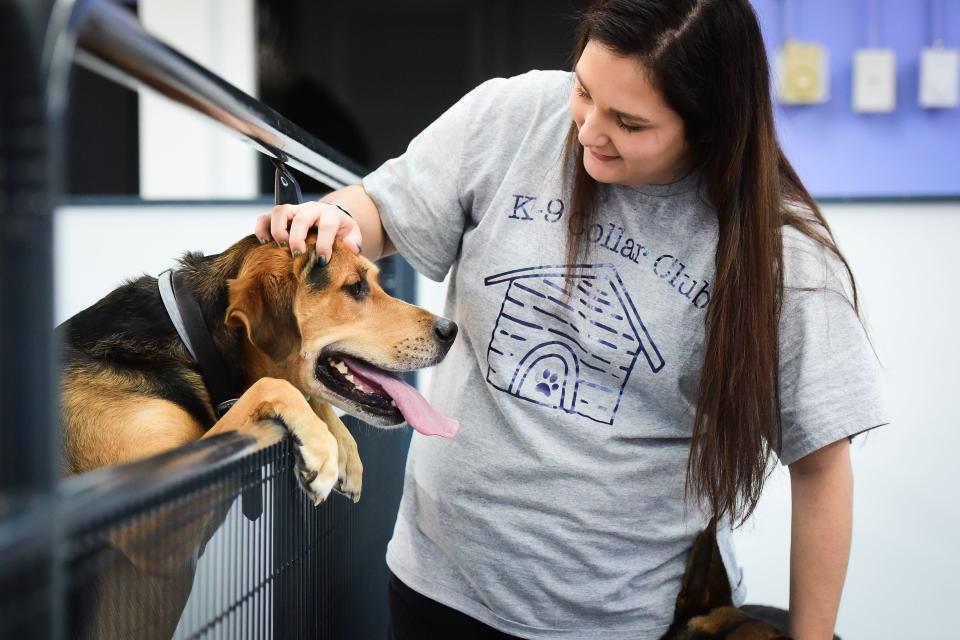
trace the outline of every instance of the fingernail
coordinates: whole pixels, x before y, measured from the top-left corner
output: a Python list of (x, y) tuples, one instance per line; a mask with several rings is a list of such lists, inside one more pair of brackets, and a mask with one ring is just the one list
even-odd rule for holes
[(267, 239), (258, 237), (258, 240), (261, 245), (265, 244), (269, 241)]
[(317, 257), (317, 262), (318, 266), (322, 268), (326, 266), (327, 262), (327, 259), (323, 256), (321, 255)]
[(293, 252), (293, 256), (296, 258), (301, 256), (302, 255), (302, 251), (298, 250), (296, 250)]
[(281, 248), (285, 248), (288, 247), (288, 242), (286, 241), (280, 241), (280, 246)]

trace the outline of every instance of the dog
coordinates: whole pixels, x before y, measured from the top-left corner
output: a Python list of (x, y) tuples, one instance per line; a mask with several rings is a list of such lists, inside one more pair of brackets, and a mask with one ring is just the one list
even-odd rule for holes
[[(295, 454), (295, 478), (312, 502), (318, 506), (334, 489), (357, 502), (361, 496), (363, 467), (354, 439), (331, 406), (337, 407), (378, 427), (393, 427), (406, 421), (425, 434), (452, 436), (458, 425), (438, 414), (397, 374), (437, 364), (446, 354), (457, 335), (457, 324), (388, 295), (377, 282), (378, 267), (335, 242), (329, 263), (316, 259), (315, 234), (310, 234), (307, 253), (293, 258), (288, 250), (248, 236), (217, 255), (186, 254), (180, 261), (179, 280), (193, 296), (226, 371), (234, 372), (237, 401), (220, 417), (206, 381), (166, 310), (156, 278), (145, 276), (125, 283), (98, 302), (66, 321), (57, 330), (63, 346), (60, 407), (63, 433), (63, 476), (142, 459), (198, 440), (236, 431), (262, 449), (290, 436)], [(125, 543), (137, 535), (114, 535), (109, 543), (130, 562), (100, 581), (100, 594), (91, 599), (84, 636), (118, 638), (130, 633), (113, 622), (125, 610), (152, 610), (151, 627), (173, 631), (192, 583), (196, 557), (226, 515), (222, 509), (197, 522), (176, 541), (145, 548)], [(156, 595), (159, 581), (166, 585), (169, 605), (140, 602)]]
[[(120, 287), (58, 327), (63, 348), (61, 414), (64, 431), (65, 475), (143, 458), (198, 439), (233, 430), (251, 434), (265, 447), (289, 433), (294, 434), (305, 473), (315, 476), (302, 487), (317, 504), (335, 488), (358, 501), (362, 483), (362, 467), (353, 438), (330, 407), (331, 403), (371, 424), (386, 427), (403, 423), (403, 413), (382, 385), (402, 387), (391, 375), (430, 366), (442, 360), (457, 334), (456, 324), (386, 294), (377, 282), (378, 267), (335, 243), (330, 264), (323, 267), (312, 250), (315, 236), (308, 238), (309, 253), (293, 259), (286, 249), (263, 244), (251, 235), (215, 257), (187, 253), (180, 265), (227, 369), (241, 372), (242, 396), (219, 421), (199, 370), (164, 309), (155, 277), (141, 277)], [(405, 402), (420, 402), (408, 389), (400, 388)]]
[(745, 605), (741, 608), (734, 607), (730, 585), (716, 538), (716, 520), (712, 519), (706, 528), (698, 534), (689, 553), (681, 589), (676, 600), (673, 622), (661, 640), (791, 640), (782, 630), (788, 627), (788, 613), (781, 609), (759, 605)]

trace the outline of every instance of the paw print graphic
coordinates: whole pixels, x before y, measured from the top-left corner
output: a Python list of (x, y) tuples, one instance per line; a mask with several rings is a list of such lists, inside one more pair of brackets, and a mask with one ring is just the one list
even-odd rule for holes
[(557, 383), (558, 375), (552, 372), (548, 369), (545, 369), (541, 375), (541, 381), (536, 385), (536, 390), (549, 398), (559, 387)]

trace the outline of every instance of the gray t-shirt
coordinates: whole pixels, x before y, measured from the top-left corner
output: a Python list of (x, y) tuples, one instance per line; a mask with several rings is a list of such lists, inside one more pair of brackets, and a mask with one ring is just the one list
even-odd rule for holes
[[(562, 147), (571, 119), (567, 109), (572, 73), (534, 71), (514, 78), (490, 80), (467, 95), (412, 141), (405, 155), (387, 162), (363, 180), (397, 249), (420, 273), (440, 281), (452, 267), (445, 313), (461, 327), (456, 343), (436, 371), (428, 395), (437, 409), (461, 421), (460, 433), (451, 440), (413, 435), (400, 510), (386, 559), (391, 570), (413, 589), (505, 632), (527, 638), (659, 638), (670, 622), (689, 546), (707, 519), (693, 501), (684, 501), (684, 475), (703, 355), (705, 310), (712, 294), (718, 223), (696, 172), (673, 184), (636, 187), (602, 185), (597, 224), (587, 230), (591, 251), (570, 284), (564, 284), (567, 193), (563, 184)], [(783, 315), (781, 369), (784, 433), (780, 462), (787, 464), (827, 444), (886, 422), (879, 398), (875, 358), (853, 310), (841, 293), (788, 291)], [(837, 266), (802, 235), (787, 230), (787, 282), (842, 289)], [(720, 541), (738, 605), (746, 591), (729, 543), (729, 531), (722, 530)]]

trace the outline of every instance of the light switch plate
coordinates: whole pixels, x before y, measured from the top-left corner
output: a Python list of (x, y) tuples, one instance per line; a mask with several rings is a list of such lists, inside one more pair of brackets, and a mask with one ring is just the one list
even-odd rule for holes
[(777, 85), (779, 102), (786, 104), (817, 104), (826, 102), (829, 98), (829, 55), (826, 48), (816, 43), (794, 41), (784, 42), (776, 57), (778, 81)]
[(956, 108), (960, 102), (960, 54), (958, 50), (939, 47), (923, 49), (921, 53), (920, 66), (919, 101), (920, 105), (925, 108)]
[(894, 111), (896, 107), (896, 57), (893, 49), (862, 49), (855, 51), (853, 63), (853, 110), (864, 113), (886, 113)]

